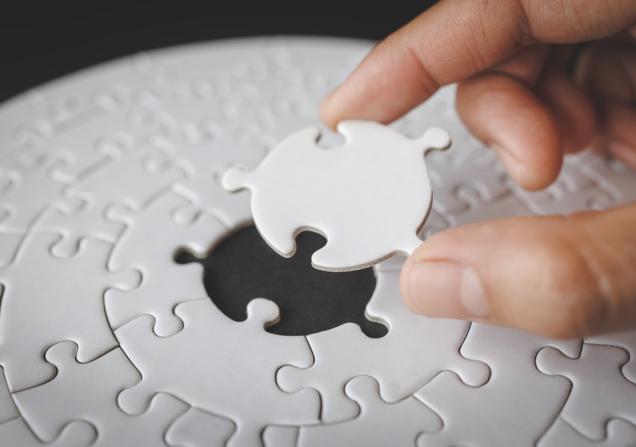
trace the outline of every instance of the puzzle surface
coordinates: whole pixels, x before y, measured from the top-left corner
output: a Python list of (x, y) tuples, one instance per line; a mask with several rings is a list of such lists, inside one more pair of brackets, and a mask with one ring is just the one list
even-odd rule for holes
[[(203, 255), (223, 239), (252, 220), (249, 191), (230, 194), (222, 188), (222, 175), (232, 165), (254, 170), (272, 149), (292, 133), (316, 125), (318, 105), (323, 95), (341, 81), (370, 48), (370, 43), (334, 39), (268, 38), (200, 44), (149, 53), (98, 66), (23, 94), (0, 107), (0, 446), (118, 446), (122, 445), (219, 446), (409, 445), (414, 446), (636, 446), (636, 331), (561, 343), (504, 328), (414, 316), (399, 298), (398, 277), (403, 257), (394, 257), (373, 267), (378, 282), (364, 315), (388, 328), (385, 336), (371, 339), (352, 322), (308, 336), (283, 336), (266, 332), (264, 327), (286, 316), (273, 302), (257, 295), (248, 303), (246, 321), (231, 321), (206, 295), (199, 263), (175, 263), (177, 249)], [(544, 192), (525, 193), (511, 183), (493, 154), (469, 136), (453, 109), (454, 89), (450, 86), (391, 127), (390, 136), (401, 144), (415, 141), (434, 125), (450, 130), (453, 149), (418, 158), (423, 184), (433, 184), (433, 204), (420, 238), (457, 225), (502, 217), (607, 208), (636, 200), (636, 172), (591, 151), (567, 158), (561, 178)], [(416, 187), (420, 202), (401, 194), (407, 185), (371, 184), (379, 206), (413, 204), (404, 231), (414, 231), (429, 210), (428, 189)], [(280, 242), (270, 243), (283, 253), (293, 252), (293, 234), (300, 224), (328, 233), (330, 228), (318, 221), (325, 213), (318, 209), (311, 220), (291, 221)], [(339, 148), (338, 136), (323, 129), (323, 141), (337, 147), (315, 146), (316, 130), (296, 135), (312, 144), (313, 157)], [(347, 267), (364, 265), (390, 254), (395, 245), (345, 262)], [(342, 251), (361, 243), (349, 234), (340, 241), (328, 240)], [(309, 191), (298, 191), (289, 204), (292, 217)], [(337, 256), (314, 260), (321, 267), (334, 269)], [(359, 183), (347, 201), (369, 189)], [(362, 138), (348, 126), (352, 143)], [(271, 214), (269, 201), (258, 209)]]

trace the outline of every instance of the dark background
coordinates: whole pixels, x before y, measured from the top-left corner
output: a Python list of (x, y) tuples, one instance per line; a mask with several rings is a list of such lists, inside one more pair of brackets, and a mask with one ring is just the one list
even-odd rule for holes
[(293, 2), (215, 0), (204, 2), (149, 0), (131, 0), (127, 2), (65, 1), (61, 0), (45, 1), (5, 1), (0, 8), (0, 101), (43, 82), (94, 64), (139, 51), (189, 42), (240, 36), (284, 34), (327, 35), (380, 39), (420, 13), (435, 1), (429, 0), (407, 0), (374, 2), (297, 0)]

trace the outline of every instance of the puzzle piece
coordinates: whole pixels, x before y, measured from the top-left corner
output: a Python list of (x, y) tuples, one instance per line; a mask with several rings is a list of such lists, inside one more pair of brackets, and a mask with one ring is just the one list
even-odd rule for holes
[(49, 179), (48, 172), (51, 168), (61, 161), (63, 156), (59, 154), (48, 154), (38, 158), (31, 164), (14, 164), (6, 175), (11, 177), (10, 184), (6, 183), (0, 196), (0, 230), (10, 229), (23, 230), (30, 228), (45, 209), (58, 209), (65, 212), (70, 212), (77, 207), (77, 204), (61, 198), (64, 186)]
[(409, 396), (400, 401), (390, 404), (382, 400), (379, 395), (378, 382), (367, 375), (354, 378), (346, 384), (345, 391), (347, 396), (357, 402), (360, 407), (360, 415), (355, 419), (339, 423), (305, 427), (301, 427), (299, 437), (299, 445), (304, 447), (321, 446), (351, 446), (355, 445), (374, 446), (379, 446), (397, 445), (401, 446), (414, 445), (419, 433), (435, 431), (441, 429), (442, 423), (438, 416), (415, 397)]
[(618, 347), (623, 349), (629, 353), (629, 360), (622, 366), (621, 371), (624, 377), (633, 382), (636, 383), (636, 331), (628, 331), (624, 332), (600, 335), (587, 338), (585, 343), (593, 344), (606, 345)]
[(72, 184), (77, 182), (91, 170), (98, 168), (101, 164), (113, 162), (139, 146), (143, 146), (145, 140), (160, 129), (160, 120), (155, 118), (156, 114), (140, 105), (135, 105), (124, 111), (118, 110), (104, 115), (98, 120), (91, 120), (81, 125), (68, 130), (57, 137), (52, 147), (45, 149), (65, 154), (65, 159), (51, 170), (50, 175), (56, 181), (66, 184)]
[(166, 159), (175, 159), (186, 172), (187, 177), (177, 183), (173, 186), (178, 193), (189, 198), (190, 203), (177, 210), (174, 217), (178, 223), (182, 224), (192, 222), (202, 213), (213, 214), (227, 226), (232, 227), (251, 221), (251, 217), (248, 194), (229, 194), (222, 188), (220, 178), (223, 171), (231, 164), (238, 163), (250, 166), (256, 165), (265, 154), (265, 150), (249, 152), (240, 146), (231, 144), (226, 137), (221, 139), (222, 131), (218, 130), (221, 135), (217, 138), (209, 137), (214, 141), (192, 142), (185, 138), (177, 136), (156, 137), (155, 145), (162, 148), (162, 152), (155, 157), (154, 163), (160, 163)]
[(124, 204), (132, 208), (139, 208), (158, 195), (170, 189), (173, 183), (184, 176), (183, 170), (177, 164), (167, 161), (160, 165), (149, 163), (158, 149), (145, 146), (129, 152), (124, 156), (111, 160), (75, 185), (64, 190), (64, 197), (69, 201), (73, 200), (82, 204), (69, 211), (49, 208), (38, 222), (38, 228), (61, 233), (63, 237), (51, 251), (55, 256), (68, 256), (76, 251), (78, 245), (83, 238), (92, 236), (115, 242), (123, 230), (121, 223), (105, 218), (106, 211), (114, 204)]
[(632, 447), (636, 446), (636, 427), (621, 419), (613, 419), (608, 422), (607, 427), (607, 436), (602, 440), (592, 440), (583, 436), (578, 432), (568, 423), (561, 419), (557, 419), (554, 425), (542, 440), (538, 443), (538, 447), (562, 447), (566, 446), (579, 447)]
[(173, 397), (161, 394), (154, 396), (146, 412), (134, 417), (123, 413), (116, 405), (117, 393), (123, 388), (134, 383), (140, 376), (120, 349), (114, 349), (89, 363), (80, 363), (76, 362), (77, 345), (71, 342), (61, 342), (49, 348), (45, 354), (46, 360), (57, 368), (58, 373), (51, 381), (39, 386), (16, 393), (15, 399), (21, 413), (37, 436), (44, 441), (54, 439), (61, 428), (70, 422), (79, 420), (86, 421), (93, 425), (97, 432), (96, 446), (120, 446), (165, 445), (164, 434), (167, 428), (175, 419), (186, 411), (187, 406)]
[(166, 433), (166, 441), (170, 446), (189, 447), (203, 447), (224, 446), (229, 438), (234, 432), (236, 427), (233, 422), (225, 418), (195, 408), (191, 408), (172, 424)]
[(116, 328), (142, 314), (154, 315), (156, 321), (154, 332), (162, 337), (174, 334), (182, 328), (182, 323), (173, 313), (174, 307), (180, 302), (207, 297), (202, 280), (202, 266), (198, 264), (179, 265), (174, 262), (174, 256), (181, 246), (202, 257), (213, 244), (228, 231), (212, 216), (202, 216), (192, 224), (177, 225), (171, 218), (172, 213), (187, 201), (170, 191), (156, 198), (144, 208), (135, 212), (134, 210), (111, 208), (108, 218), (126, 224), (126, 230), (116, 245), (109, 262), (110, 268), (116, 270), (132, 267), (140, 271), (143, 279), (139, 287), (129, 292), (109, 291), (104, 302), (110, 326)]
[[(129, 269), (118, 271), (105, 269), (105, 261), (112, 249), (111, 244), (95, 239), (84, 239), (76, 256), (60, 259), (49, 256), (48, 249), (58, 239), (59, 235), (44, 233), (32, 233), (24, 244), (14, 263), (0, 272), (0, 280), (4, 285), (0, 322), (0, 361), (4, 366), (9, 389), (16, 391), (42, 383), (54, 376), (55, 370), (41, 358), (48, 346), (63, 340), (74, 340), (79, 344), (78, 359), (83, 362), (90, 361), (116, 346), (116, 341), (104, 313), (103, 295), (106, 288), (130, 289), (138, 285), (140, 279), (137, 272)], [(81, 272), (81, 281), (74, 281), (69, 278), (69, 272)]]
[(348, 141), (343, 147), (327, 149), (318, 147), (316, 143), (319, 133), (317, 128), (304, 129), (288, 137), (274, 149), (256, 170), (247, 173), (237, 168), (229, 169), (222, 178), (223, 186), (230, 191), (246, 188), (252, 190), (252, 212), (257, 228), (268, 244), (282, 256), (291, 257), (295, 250), (294, 236), (303, 229), (311, 229), (327, 235), (327, 244), (313, 255), (312, 264), (317, 268), (330, 271), (360, 269), (374, 264), (396, 253), (409, 253), (422, 242), (416, 235), (422, 226), (431, 206), (431, 189), (424, 157), (425, 152), (434, 149), (446, 149), (450, 144), (450, 136), (439, 128), (430, 129), (418, 140), (411, 140), (377, 123), (365, 121), (346, 121), (339, 124), (338, 128)]
[(93, 444), (96, 436), (94, 428), (90, 424), (80, 421), (74, 421), (61, 428), (59, 435), (49, 442), (45, 443), (38, 440), (22, 418), (18, 417), (4, 423), (0, 423), (0, 444), (9, 446), (20, 447), (87, 447)]
[[(181, 303), (174, 312), (184, 321), (184, 329), (176, 335), (166, 338), (159, 338), (152, 333), (152, 316), (141, 317), (114, 331), (122, 348), (142, 373), (142, 382), (120, 393), (119, 402), (121, 408), (130, 413), (138, 413), (144, 409), (149, 397), (158, 392), (167, 392), (182, 399), (194, 407), (229, 418), (237, 424), (236, 433), (229, 439), (228, 446), (258, 445), (263, 427), (272, 424), (297, 425), (314, 423), (318, 421), (319, 397), (309, 389), (295, 394), (285, 394), (276, 387), (274, 376), (278, 366), (290, 360), (301, 367), (311, 364), (311, 354), (303, 337), (282, 337), (265, 332), (264, 326), (279, 318), (278, 307), (270, 301), (257, 298), (248, 304), (246, 321), (235, 322), (227, 318), (207, 298)], [(172, 367), (166, 368), (167, 361)]]
[(345, 385), (352, 377), (369, 374), (380, 382), (380, 395), (386, 402), (397, 402), (410, 395), (443, 370), (452, 370), (457, 372), (465, 383), (476, 387), (488, 381), (489, 369), (485, 364), (463, 358), (458, 351), (470, 326), (464, 321), (428, 318), (412, 313), (406, 306), (399, 295), (399, 271), (377, 272), (377, 287), (365, 311), (370, 319), (383, 322), (389, 329), (387, 335), (378, 339), (372, 339), (363, 334), (357, 325), (349, 323), (328, 331), (310, 335), (307, 338), (315, 358), (314, 364), (306, 369), (285, 365), (278, 371), (277, 382), (283, 390), (292, 392), (305, 387), (317, 388), (322, 397), (322, 420), (327, 423), (355, 418), (359, 410), (343, 393)]
[(622, 375), (620, 369), (629, 359), (628, 353), (623, 349), (610, 346), (603, 346), (584, 343), (580, 358), (570, 358), (552, 348), (543, 348), (536, 357), (537, 368), (545, 374), (566, 376), (572, 383), (572, 390), (560, 416), (586, 437), (593, 439), (602, 439), (605, 435), (605, 423), (611, 418), (621, 418), (636, 425), (636, 384), (625, 379)]
[(580, 347), (580, 342), (557, 342), (511, 329), (473, 323), (460, 352), (465, 357), (485, 362), (490, 367), (491, 375), (487, 383), (479, 387), (468, 387), (452, 372), (443, 372), (423, 387), (415, 396), (439, 414), (444, 424), (443, 429), (436, 433), (421, 435), (417, 445), (424, 446), (476, 445), (483, 446), (534, 445), (558, 415), (561, 408), (568, 395), (568, 381), (561, 378), (547, 377), (535, 369), (534, 361), (537, 351), (548, 344), (576, 355)]

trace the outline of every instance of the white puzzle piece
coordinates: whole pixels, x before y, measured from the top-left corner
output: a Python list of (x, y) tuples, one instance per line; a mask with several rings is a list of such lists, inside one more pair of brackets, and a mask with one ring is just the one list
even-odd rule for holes
[(420, 447), (467, 445), (489, 446), (534, 445), (550, 426), (551, 422), (557, 417), (568, 395), (569, 387), (567, 380), (559, 377), (548, 377), (536, 370), (534, 363), (536, 354), (543, 346), (552, 345), (573, 355), (578, 353), (580, 342), (557, 342), (515, 330), (473, 323), (460, 352), (463, 356), (482, 361), (490, 366), (491, 374), (487, 383), (479, 387), (468, 387), (452, 372), (443, 372), (417, 392), (416, 396), (440, 415), (444, 423), (442, 430), (436, 433), (422, 435), (418, 442)]
[(172, 424), (166, 433), (166, 440), (169, 446), (188, 447), (220, 447), (225, 445), (227, 441), (234, 432), (236, 428), (234, 423), (230, 420), (207, 412), (196, 408), (190, 408), (187, 412)]
[(178, 249), (182, 247), (203, 257), (208, 250), (227, 230), (218, 220), (209, 215), (200, 216), (195, 222), (180, 225), (175, 223), (171, 217), (173, 212), (188, 201), (174, 193), (167, 192), (155, 198), (142, 209), (136, 211), (123, 207), (112, 207), (108, 213), (108, 219), (124, 223), (126, 228), (109, 261), (110, 268), (116, 270), (127, 268), (134, 268), (140, 271), (142, 276), (141, 284), (135, 290), (124, 292), (113, 290), (108, 293), (105, 300), (105, 307), (110, 325), (116, 328), (142, 314), (149, 314), (156, 318), (155, 333), (161, 336), (173, 335), (183, 327), (181, 321), (174, 316), (173, 310), (178, 303), (207, 296), (202, 280), (203, 270), (202, 265), (193, 263), (184, 265), (175, 264), (174, 257)]
[(63, 342), (51, 347), (46, 353), (46, 359), (57, 368), (58, 374), (53, 380), (40, 386), (16, 393), (15, 398), (22, 415), (39, 438), (46, 441), (54, 439), (62, 427), (73, 421), (86, 421), (93, 425), (97, 432), (97, 439), (93, 445), (107, 447), (114, 446), (165, 445), (164, 432), (173, 421), (187, 410), (187, 406), (178, 400), (166, 395), (154, 396), (148, 410), (139, 416), (131, 417), (120, 410), (116, 405), (117, 394), (125, 387), (135, 383), (139, 378), (138, 373), (120, 349), (115, 349), (91, 362), (83, 364), (76, 361), (77, 346), (70, 342)]
[[(442, 421), (431, 409), (414, 397), (408, 396), (402, 400), (392, 404), (383, 401), (379, 395), (378, 383), (372, 378), (367, 376), (362, 376), (354, 378), (345, 385), (345, 394), (360, 406), (360, 413), (358, 417), (352, 420), (339, 423), (305, 427), (301, 427), (299, 437), (299, 445), (303, 447), (340, 446), (345, 447), (358, 445), (368, 447), (376, 446), (381, 447), (392, 445), (399, 446), (414, 446), (417, 438), (422, 432), (428, 432), (440, 430), (442, 426)], [(384, 428), (378, 431), (379, 426)]]
[(595, 345), (585, 343), (579, 358), (571, 358), (552, 348), (544, 348), (537, 356), (536, 363), (539, 370), (546, 374), (566, 376), (572, 383), (572, 390), (560, 416), (581, 433), (591, 439), (602, 439), (605, 434), (605, 425), (608, 420), (615, 418), (621, 418), (636, 425), (636, 384), (627, 380), (620, 372), (621, 367), (629, 358), (628, 352), (618, 347)]
[[(246, 321), (234, 322), (221, 313), (208, 298), (186, 302), (177, 306), (175, 312), (184, 322), (184, 330), (170, 337), (160, 338), (152, 333), (152, 317), (141, 317), (119, 328), (115, 333), (122, 348), (142, 373), (141, 383), (122, 392), (119, 398), (120, 406), (129, 413), (138, 413), (146, 407), (149, 397), (158, 392), (165, 392), (178, 397), (193, 406), (230, 419), (236, 423), (236, 432), (230, 439), (228, 446), (259, 445), (261, 431), (269, 424), (305, 424), (318, 422), (319, 398), (311, 389), (288, 395), (278, 389), (274, 380), (276, 369), (289, 359), (301, 367), (311, 364), (311, 354), (303, 337), (282, 337), (265, 332), (264, 326), (280, 318), (278, 308), (273, 302), (263, 299), (255, 299), (248, 304)], [(165, 368), (166, 363), (172, 364), (171, 368)]]
[[(33, 233), (22, 247), (15, 263), (0, 272), (0, 280), (4, 285), (0, 322), (0, 363), (4, 365), (7, 382), (13, 392), (42, 383), (54, 376), (54, 368), (43, 360), (43, 354), (48, 347), (62, 340), (73, 340), (79, 344), (78, 359), (83, 362), (94, 359), (117, 345), (105, 315), (103, 299), (105, 291), (110, 288), (129, 290), (137, 286), (140, 279), (139, 272), (131, 269), (116, 271), (106, 269), (106, 261), (112, 249), (112, 244), (95, 239), (82, 240), (78, 254), (68, 258), (55, 258), (49, 255), (49, 247), (59, 239), (59, 235), (44, 233)], [(81, 272), (81, 282), (69, 275), (70, 271)]]
[(424, 156), (427, 151), (446, 149), (450, 144), (449, 134), (440, 128), (429, 129), (418, 139), (409, 139), (381, 124), (367, 121), (344, 121), (337, 126), (347, 141), (342, 147), (324, 149), (317, 145), (319, 130), (314, 127), (301, 130), (287, 138), (274, 148), (257, 169), (248, 173), (236, 167), (228, 170), (223, 177), (223, 186), (231, 192), (246, 188), (252, 190), (252, 212), (257, 229), (269, 245), (282, 256), (289, 257), (295, 253), (295, 237), (300, 231), (308, 229), (325, 234), (328, 243), (312, 255), (312, 264), (317, 268), (330, 271), (354, 270), (370, 266), (397, 253), (410, 253), (422, 242), (416, 237), (430, 211), (432, 193)]
[(317, 388), (322, 397), (322, 421), (333, 422), (354, 418), (359, 410), (343, 393), (345, 385), (352, 378), (359, 375), (369, 375), (377, 379), (380, 384), (380, 396), (388, 402), (396, 402), (413, 393), (440, 372), (446, 370), (456, 371), (468, 385), (478, 386), (487, 382), (490, 373), (486, 364), (461, 357), (459, 350), (470, 324), (463, 321), (426, 318), (412, 313), (403, 302), (399, 294), (399, 271), (377, 272), (377, 287), (366, 309), (368, 318), (385, 323), (389, 327), (388, 334), (381, 338), (373, 339), (366, 336), (356, 324), (348, 323), (331, 330), (307, 336), (315, 358), (313, 365), (305, 369), (292, 366), (284, 366), (278, 371), (277, 382), (283, 390), (292, 392), (305, 387)]

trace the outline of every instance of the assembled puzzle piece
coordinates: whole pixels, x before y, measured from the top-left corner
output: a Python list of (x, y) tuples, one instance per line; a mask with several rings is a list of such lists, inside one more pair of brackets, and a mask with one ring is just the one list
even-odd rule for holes
[(167, 392), (195, 407), (230, 419), (236, 423), (236, 431), (229, 441), (230, 446), (259, 445), (262, 431), (266, 425), (298, 425), (318, 422), (319, 396), (310, 389), (293, 394), (284, 393), (277, 387), (274, 378), (277, 367), (291, 360), (302, 368), (311, 365), (311, 353), (303, 336), (280, 336), (267, 333), (263, 326), (279, 318), (278, 308), (273, 302), (263, 299), (255, 299), (248, 304), (246, 321), (240, 322), (232, 321), (216, 308), (210, 299), (187, 301), (177, 306), (175, 312), (184, 322), (184, 330), (168, 338), (156, 337), (152, 331), (152, 316), (142, 316), (114, 331), (122, 348), (142, 373), (142, 381), (119, 395), (120, 407), (130, 413), (138, 413), (146, 407), (149, 398), (157, 392)]
[(183, 177), (184, 173), (180, 167), (171, 161), (166, 161), (159, 165), (151, 164), (150, 160), (158, 150), (149, 144), (135, 147), (116, 158), (108, 159), (107, 163), (91, 172), (89, 176), (80, 178), (80, 182), (64, 189), (65, 202), (75, 201), (81, 204), (70, 211), (55, 208), (46, 210), (38, 222), (38, 228), (58, 232), (64, 237), (51, 249), (54, 256), (67, 256), (76, 251), (79, 241), (85, 237), (92, 236), (115, 242), (123, 230), (122, 224), (106, 218), (108, 208), (115, 204), (124, 204), (130, 208), (139, 209), (158, 195), (170, 189), (174, 182)]
[(442, 429), (442, 421), (433, 411), (415, 397), (409, 396), (398, 402), (389, 404), (380, 398), (377, 380), (364, 375), (354, 378), (346, 384), (345, 394), (360, 406), (360, 413), (358, 417), (341, 423), (301, 427), (299, 435), (298, 444), (303, 447), (340, 446), (345, 447), (358, 445), (368, 447), (376, 446), (381, 447), (392, 445), (399, 446), (414, 446), (418, 435), (424, 432), (436, 431)]
[(306, 128), (290, 136), (273, 149), (256, 170), (248, 173), (236, 167), (228, 170), (222, 178), (223, 186), (232, 192), (246, 188), (252, 190), (252, 212), (256, 226), (267, 243), (282, 256), (291, 257), (295, 250), (295, 237), (300, 231), (308, 229), (325, 234), (328, 243), (313, 254), (312, 263), (316, 268), (331, 271), (343, 271), (365, 268), (398, 253), (410, 253), (422, 242), (417, 236), (430, 210), (432, 195), (424, 154), (433, 149), (446, 149), (451, 143), (447, 132), (438, 128), (428, 129), (420, 139), (411, 140), (381, 124), (367, 121), (344, 121), (337, 126), (347, 141), (344, 146), (326, 149), (317, 146), (318, 128)]
[(61, 428), (70, 422), (79, 420), (86, 421), (93, 425), (97, 432), (97, 439), (93, 445), (107, 447), (114, 446), (165, 445), (164, 434), (173, 421), (185, 412), (188, 407), (177, 399), (164, 394), (154, 395), (147, 411), (137, 416), (130, 416), (120, 410), (116, 403), (118, 391), (139, 381), (139, 375), (126, 356), (118, 347), (89, 363), (80, 363), (76, 361), (77, 345), (71, 342), (61, 342), (49, 348), (46, 353), (46, 360), (57, 368), (58, 373), (51, 381), (39, 386), (16, 393), (15, 397), (19, 410), (39, 438), (45, 440), (54, 439)]
[(384, 337), (373, 339), (365, 336), (357, 325), (348, 323), (331, 330), (310, 335), (307, 338), (315, 357), (313, 365), (305, 369), (292, 366), (284, 366), (278, 371), (277, 382), (284, 391), (292, 392), (308, 386), (317, 389), (322, 397), (322, 421), (333, 422), (354, 418), (359, 409), (343, 393), (345, 385), (351, 378), (361, 375), (373, 376), (380, 383), (380, 395), (386, 402), (397, 402), (410, 395), (443, 370), (456, 371), (467, 385), (478, 386), (484, 384), (488, 379), (490, 372), (486, 364), (461, 357), (459, 350), (468, 330), (469, 324), (463, 321), (428, 318), (413, 313), (408, 309), (399, 295), (399, 271), (377, 272), (377, 287), (365, 311), (370, 319), (384, 322), (389, 329)]
[(609, 346), (604, 346), (584, 343), (580, 358), (569, 358), (553, 348), (544, 348), (537, 355), (536, 362), (538, 369), (546, 374), (566, 376), (572, 383), (572, 390), (560, 416), (581, 433), (591, 439), (602, 439), (605, 435), (605, 425), (609, 419), (620, 418), (636, 425), (636, 384), (626, 379), (621, 373), (621, 368), (629, 358), (628, 352), (620, 348)]
[(421, 447), (468, 445), (485, 446), (534, 445), (558, 415), (568, 395), (569, 387), (567, 380), (559, 377), (548, 377), (536, 370), (534, 363), (536, 352), (544, 346), (552, 345), (573, 354), (579, 353), (580, 342), (557, 342), (512, 329), (473, 323), (460, 352), (465, 357), (482, 361), (490, 366), (491, 376), (487, 383), (479, 387), (470, 387), (461, 382), (456, 375), (450, 372), (443, 372), (423, 387), (415, 396), (436, 412), (445, 423), (441, 431), (422, 435), (418, 442)]
[(185, 199), (170, 191), (156, 197), (141, 210), (131, 210), (124, 207), (111, 207), (107, 217), (111, 220), (125, 223), (126, 229), (113, 251), (108, 265), (112, 269), (135, 268), (141, 272), (142, 280), (139, 287), (129, 292), (109, 291), (105, 299), (105, 310), (111, 325), (114, 329), (143, 314), (153, 315), (156, 320), (154, 331), (159, 336), (173, 335), (181, 329), (182, 323), (173, 313), (175, 306), (184, 301), (208, 297), (202, 279), (202, 265), (196, 264), (178, 265), (174, 260), (175, 253), (182, 247), (202, 257), (213, 244), (226, 233), (226, 229), (215, 217), (208, 215), (202, 215), (194, 222), (181, 225), (175, 223), (171, 217), (174, 210), (186, 203)]
[[(68, 258), (57, 258), (50, 256), (48, 249), (59, 239), (59, 235), (44, 233), (32, 233), (22, 246), (15, 262), (0, 272), (0, 282), (4, 284), (4, 288), (0, 318), (0, 364), (4, 364), (7, 383), (13, 392), (42, 383), (51, 378), (55, 372), (54, 368), (43, 360), (43, 353), (50, 346), (62, 340), (73, 340), (79, 344), (78, 359), (83, 362), (89, 361), (115, 347), (117, 343), (104, 313), (104, 292), (110, 288), (129, 290), (137, 286), (140, 280), (139, 272), (130, 269), (118, 271), (106, 269), (106, 261), (112, 249), (112, 244), (96, 239), (83, 239), (78, 254)], [(69, 277), (69, 272), (81, 272), (81, 282)]]

